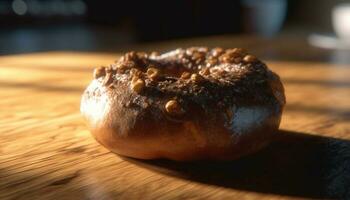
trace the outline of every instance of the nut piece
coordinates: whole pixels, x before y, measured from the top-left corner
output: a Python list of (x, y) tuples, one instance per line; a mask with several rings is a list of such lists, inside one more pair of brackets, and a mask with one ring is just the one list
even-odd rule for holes
[(206, 67), (210, 67), (216, 65), (218, 63), (218, 59), (213, 57), (214, 58), (211, 58), (207, 59), (207, 62)]
[(153, 57), (159, 56), (160, 55), (159, 52), (154, 51), (152, 52), (151, 52), (150, 56)]
[(107, 72), (106, 76), (104, 77), (103, 84), (105, 86), (110, 86), (108, 85), (112, 84), (113, 80), (113, 74), (111, 72)]
[(99, 68), (95, 68), (93, 74), (94, 79), (97, 79), (101, 77), (106, 75), (106, 71), (105, 67), (97, 67)]
[(202, 62), (205, 58), (205, 53), (199, 52), (194, 52), (192, 55), (192, 60), (195, 61), (196, 64), (198, 64)]
[(247, 51), (245, 49), (241, 48), (236, 48), (227, 50), (229, 52), (236, 53), (242, 55), (248, 54), (247, 53)]
[(130, 51), (132, 52), (128, 52), (124, 55), (123, 60), (126, 61), (133, 61), (137, 59), (138, 57), (137, 53), (134, 51)]
[(191, 76), (192, 75), (188, 72), (183, 72), (180, 78), (183, 79), (189, 79)]
[(116, 66), (117, 69), (120, 70), (124, 70), (128, 68), (128, 66), (123, 63), (118, 63)]
[(210, 71), (208, 67), (203, 69), (199, 72), (201, 75), (209, 75), (210, 73)]
[(197, 74), (192, 74), (191, 76), (191, 80), (196, 83), (203, 81), (204, 79), (201, 75)]
[(216, 57), (220, 56), (223, 52), (224, 54), (224, 50), (222, 48), (216, 47), (218, 48), (214, 48), (212, 51), (212, 55), (215, 57)]
[(153, 67), (149, 67), (151, 68), (148, 68), (146, 73), (149, 78), (154, 81), (158, 79), (160, 74), (159, 70)]
[(145, 82), (142, 79), (135, 77), (132, 80), (131, 85), (131, 89), (137, 93), (140, 93), (144, 87), (145, 86)]
[(197, 49), (192, 47), (187, 49), (186, 48), (186, 53), (188, 56), (192, 56), (194, 52), (197, 52)]
[(130, 71), (130, 75), (132, 75), (134, 77), (140, 77), (142, 73), (141, 71), (136, 68), (132, 68)]
[(146, 59), (147, 58), (147, 54), (144, 52), (137, 52), (136, 54), (137, 56), (136, 57), (140, 59)]
[(240, 55), (235, 53), (230, 52), (226, 52), (228, 53), (222, 54), (219, 58), (219, 60), (224, 63), (234, 63), (236, 58), (239, 58)]
[(166, 112), (172, 115), (180, 115), (184, 113), (184, 111), (179, 103), (175, 100), (171, 100), (167, 102), (165, 106), (165, 110), (168, 111)]
[(246, 55), (243, 59), (243, 61), (249, 63), (254, 62), (258, 59), (254, 56), (252, 55)]

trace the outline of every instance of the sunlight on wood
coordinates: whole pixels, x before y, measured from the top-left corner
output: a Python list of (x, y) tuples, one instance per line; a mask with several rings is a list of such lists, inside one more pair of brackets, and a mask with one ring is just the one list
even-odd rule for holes
[[(94, 140), (87, 129), (79, 111), (81, 94), (92, 78), (92, 68), (113, 63), (119, 54), (72, 53), (68, 52), (43, 53), (0, 57), (0, 199), (50, 199), (54, 198), (65, 199), (75, 198), (102, 199), (126, 198), (131, 199), (179, 199), (195, 197), (202, 197), (214, 199), (278, 199), (286, 197), (282, 194), (270, 192), (264, 193), (208, 184), (159, 173), (129, 162), (105, 149)], [(285, 85), (287, 104), (282, 120), (281, 129), (305, 133), (313, 135), (350, 140), (349, 132), (350, 128), (349, 120), (350, 112), (350, 66), (331, 66), (319, 63), (277, 62), (269, 61), (268, 66), (280, 75)], [(287, 199), (294, 199), (292, 195)]]

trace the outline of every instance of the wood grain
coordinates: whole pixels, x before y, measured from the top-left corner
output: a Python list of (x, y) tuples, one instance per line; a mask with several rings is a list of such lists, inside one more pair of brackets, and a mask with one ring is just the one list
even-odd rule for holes
[(220, 163), (201, 162), (193, 163), (178, 163), (164, 160), (144, 161), (121, 157), (106, 150), (91, 137), (79, 113), (80, 96), (92, 77), (92, 67), (113, 63), (118, 54), (108, 54), (54, 52), (0, 57), (0, 199), (293, 199), (316, 198), (350, 198), (350, 77), (350, 66), (346, 66), (301, 62), (267, 62), (269, 66), (281, 76), (286, 89), (287, 104), (282, 121), (280, 135), (272, 145), (257, 154), (236, 161)]

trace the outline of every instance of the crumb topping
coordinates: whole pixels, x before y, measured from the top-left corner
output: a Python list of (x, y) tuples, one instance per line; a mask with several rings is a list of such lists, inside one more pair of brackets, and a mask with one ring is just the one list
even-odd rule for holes
[(165, 106), (166, 112), (177, 112), (179, 108), (179, 102), (170, 99), (175, 96), (183, 101), (182, 106), (186, 107), (186, 102), (190, 102), (196, 101), (202, 104), (207, 104), (224, 105), (228, 102), (237, 101), (241, 99), (250, 99), (263, 98), (267, 95), (257, 95), (257, 92), (263, 94), (268, 88), (265, 84), (269, 77), (270, 72), (265, 64), (252, 55), (245, 50), (240, 48), (227, 49), (217, 48), (210, 49), (203, 47), (193, 47), (185, 49), (178, 49), (162, 54), (155, 52), (149, 54), (142, 52), (129, 52), (122, 56), (113, 64), (107, 67), (99, 67), (94, 70), (94, 78), (102, 81), (103, 85), (111, 89), (117, 84), (124, 84), (128, 85), (130, 89), (140, 95), (149, 96), (160, 96), (169, 98)]

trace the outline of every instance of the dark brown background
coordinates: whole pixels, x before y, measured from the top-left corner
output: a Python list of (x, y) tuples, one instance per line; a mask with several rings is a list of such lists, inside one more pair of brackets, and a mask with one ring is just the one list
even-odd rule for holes
[[(103, 1), (81, 0), (87, 8), (84, 13), (74, 15), (50, 14), (50, 8), (44, 7), (55, 0), (44, 1), (40, 0), (35, 1), (42, 5), (42, 9), (47, 9), (48, 14), (35, 14), (28, 13), (21, 16), (15, 14), (11, 8), (12, 0), (2, 0), (0, 6), (0, 54), (5, 54), (62, 50), (79, 51), (92, 51), (113, 52), (127, 49), (132, 45), (150, 42), (199, 37), (214, 35), (240, 35), (253, 34), (243, 28), (245, 23), (244, 12), (242, 1), (231, 1), (219, 0), (215, 1), (205, 0), (153, 1), (119, 1), (107, 0)], [(261, 47), (278, 42), (278, 38), (283, 38), (299, 45), (299, 51), (313, 50), (327, 53), (326, 58), (316, 58), (325, 61), (335, 61), (329, 58), (334, 51), (312, 48), (306, 41), (308, 35), (312, 33), (321, 33), (334, 34), (331, 22), (331, 11), (334, 6), (340, 3), (349, 2), (348, 0), (320, 0), (316, 2), (312, 0), (287, 0), (287, 8), (286, 19), (280, 32), (272, 37), (262, 39), (267, 40), (267, 45), (259, 43), (249, 46), (249, 48)], [(297, 49), (286, 47), (287, 54), (280, 56), (269, 56), (265, 58), (282, 59), (299, 59), (308, 60), (309, 58), (301, 56), (297, 53), (292, 53)], [(76, 0), (59, 0), (68, 6)], [(339, 56), (343, 58), (339, 62), (348, 62), (347, 56)], [(29, 4), (32, 0), (23, 0)], [(259, 56), (266, 56), (257, 52)], [(344, 53), (348, 55), (349, 51)]]

